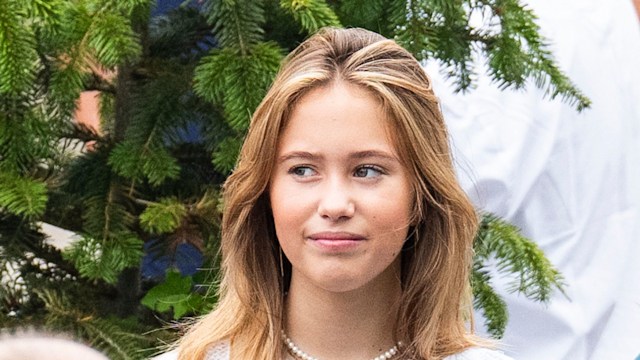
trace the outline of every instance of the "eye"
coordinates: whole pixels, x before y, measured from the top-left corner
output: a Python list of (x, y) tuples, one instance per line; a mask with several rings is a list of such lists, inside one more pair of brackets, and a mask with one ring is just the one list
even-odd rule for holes
[(364, 165), (359, 167), (354, 171), (354, 176), (356, 177), (367, 178), (372, 178), (377, 177), (385, 173), (383, 171), (380, 167), (372, 165)]
[(308, 166), (297, 166), (290, 168), (287, 173), (300, 177), (307, 177), (312, 176), (316, 174), (315, 170)]

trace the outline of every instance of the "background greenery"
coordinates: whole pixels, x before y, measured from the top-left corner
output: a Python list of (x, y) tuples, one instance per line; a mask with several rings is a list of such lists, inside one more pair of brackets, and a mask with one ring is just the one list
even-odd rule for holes
[[(207, 292), (215, 286), (220, 209), (219, 187), (232, 169), (251, 114), (267, 90), (284, 55), (321, 26), (361, 26), (397, 40), (419, 59), (438, 58), (459, 91), (472, 89), (476, 74), (487, 72), (500, 88), (520, 88), (531, 84), (545, 89), (550, 99), (559, 97), (581, 110), (590, 104), (556, 66), (535, 23), (535, 15), (517, 0), (341, 0), (218, 0), (191, 1), (109, 0), (0, 0), (0, 271), (0, 328), (6, 330), (27, 326), (69, 332), (116, 359), (142, 359), (180, 334), (171, 321), (206, 312), (217, 300)], [(485, 214), (477, 240), (473, 275), (474, 305), (487, 316), (486, 326), (493, 335), (500, 338), (508, 318), (504, 303), (491, 286), (491, 271), (514, 274), (511, 288), (536, 301), (548, 302), (551, 292), (562, 286), (562, 278), (536, 246), (494, 215)], [(99, 132), (75, 123), (73, 116), (79, 94), (85, 90), (100, 90), (101, 128)], [(48, 245), (41, 229), (42, 221), (79, 233), (76, 243), (63, 251)], [(470, 16), (480, 16), (484, 25), (478, 28), (470, 26)], [(476, 54), (488, 59), (481, 69), (473, 66)]]

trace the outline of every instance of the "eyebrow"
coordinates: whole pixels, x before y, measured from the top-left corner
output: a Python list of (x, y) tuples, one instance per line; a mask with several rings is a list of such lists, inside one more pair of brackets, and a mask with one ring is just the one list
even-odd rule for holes
[[(350, 153), (348, 157), (352, 159), (380, 158), (387, 159), (385, 160), (399, 161), (399, 159), (394, 155), (384, 151), (374, 150), (366, 150)], [(278, 164), (292, 159), (302, 159), (315, 160), (322, 159), (324, 156), (305, 151), (292, 151), (285, 154), (277, 158)]]

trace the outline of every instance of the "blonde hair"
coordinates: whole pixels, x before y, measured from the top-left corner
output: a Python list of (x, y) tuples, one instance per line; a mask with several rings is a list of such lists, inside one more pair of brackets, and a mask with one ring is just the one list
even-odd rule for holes
[(452, 163), (445, 125), (428, 76), (412, 55), (393, 41), (367, 30), (326, 28), (305, 41), (286, 58), (270, 90), (255, 112), (235, 170), (225, 183), (221, 249), (222, 257), (219, 299), (216, 309), (195, 324), (179, 343), (179, 360), (204, 360), (208, 349), (221, 340), (232, 340), (232, 359), (280, 359), (285, 352), (280, 336), (283, 325), (284, 298), (291, 267), (285, 257), (285, 277), (280, 274), (280, 253), (268, 199), (268, 185), (275, 162), (278, 140), (297, 101), (310, 90), (341, 81), (366, 89), (380, 101), (386, 113), (394, 142), (411, 179), (415, 197), (413, 226), (402, 253), (402, 295), (395, 336), (406, 344), (406, 353), (417, 359), (437, 359), (460, 351), (476, 343), (465, 327), (465, 319), (473, 239), (478, 220), (472, 205), (458, 184)]

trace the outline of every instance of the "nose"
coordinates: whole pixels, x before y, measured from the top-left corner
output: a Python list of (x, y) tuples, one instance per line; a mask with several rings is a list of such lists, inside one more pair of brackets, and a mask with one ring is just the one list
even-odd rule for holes
[(352, 192), (344, 181), (337, 179), (331, 179), (326, 182), (322, 188), (318, 208), (318, 213), (322, 218), (334, 221), (343, 220), (353, 217), (355, 210), (355, 204)]

